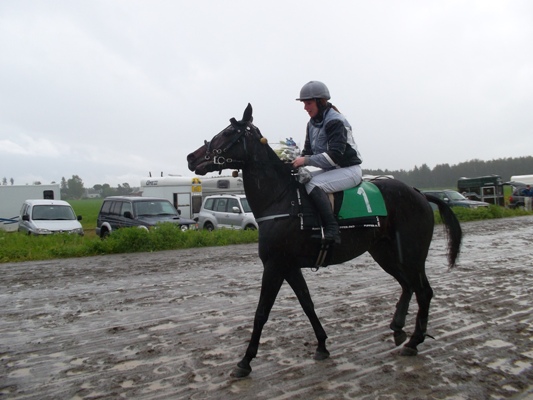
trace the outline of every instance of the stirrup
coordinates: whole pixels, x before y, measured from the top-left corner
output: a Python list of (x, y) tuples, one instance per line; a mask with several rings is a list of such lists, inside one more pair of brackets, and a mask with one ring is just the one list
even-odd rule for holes
[(325, 234), (324, 227), (320, 226), (320, 234), (312, 235), (312, 238), (320, 240), (324, 244), (333, 244), (331, 243), (339, 244), (341, 243), (340, 232), (337, 232), (337, 234), (334, 234), (333, 237), (326, 237)]

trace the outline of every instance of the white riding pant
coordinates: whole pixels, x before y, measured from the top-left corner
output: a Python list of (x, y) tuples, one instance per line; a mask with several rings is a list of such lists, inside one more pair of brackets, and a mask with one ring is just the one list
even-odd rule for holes
[(311, 180), (305, 185), (307, 193), (309, 193), (317, 186), (327, 193), (332, 193), (345, 190), (356, 186), (362, 181), (362, 169), (360, 165), (354, 165), (352, 166), (327, 170), (320, 170), (310, 171), (312, 176)]

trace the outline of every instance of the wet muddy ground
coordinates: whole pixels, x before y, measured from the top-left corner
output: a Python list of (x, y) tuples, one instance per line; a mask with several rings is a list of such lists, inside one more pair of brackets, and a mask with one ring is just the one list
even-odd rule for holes
[[(316, 342), (310, 325), (288, 285), (284, 285), (264, 331), (259, 352), (250, 377), (238, 380), (229, 375), (245, 351), (257, 302), (262, 268), (254, 245), (5, 264), (0, 264), (0, 397), (8, 399), (307, 399), (533, 399), (533, 216), (462, 224), (465, 236), (457, 269), (448, 271), (445, 257), (446, 241), (441, 227), (437, 227), (427, 264), (428, 275), (435, 293), (431, 308), (428, 333), (435, 337), (420, 345), (418, 357), (401, 357), (388, 327), (401, 288), (367, 255), (338, 266), (304, 271), (318, 314), (327, 332), (331, 358), (320, 362), (312, 360)], [(413, 299), (406, 329), (411, 333), (417, 304)]]

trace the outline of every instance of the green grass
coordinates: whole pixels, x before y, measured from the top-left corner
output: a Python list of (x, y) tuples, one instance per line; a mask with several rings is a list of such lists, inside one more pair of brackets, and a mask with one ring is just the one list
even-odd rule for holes
[(81, 222), (85, 232), (85, 236), (63, 234), (59, 235), (31, 236), (16, 232), (7, 233), (0, 230), (0, 263), (43, 260), (58, 258), (79, 257), (120, 253), (147, 252), (164, 250), (251, 243), (258, 242), (258, 232), (249, 230), (244, 231), (223, 229), (211, 232), (205, 231), (190, 231), (184, 232), (173, 224), (163, 224), (150, 231), (137, 228), (128, 228), (117, 230), (105, 240), (101, 240), (95, 233), (97, 217), (104, 199), (85, 199), (83, 200), (68, 200), (76, 214), (82, 216)]
[(97, 218), (99, 211), (103, 202), (103, 199), (85, 199), (81, 200), (68, 200), (68, 202), (73, 208), (76, 214), (82, 216), (81, 224), (85, 231), (89, 231), (88, 233), (95, 230), (96, 226)]
[[(237, 244), (254, 243), (258, 241), (258, 231), (228, 230), (224, 229), (211, 232), (205, 231), (193, 231), (183, 232), (173, 224), (164, 224), (150, 231), (137, 228), (126, 228), (115, 231), (108, 239), (102, 240), (95, 235), (96, 219), (103, 200), (98, 198), (89, 200), (69, 200), (77, 215), (83, 215), (82, 224), (86, 233), (84, 237), (72, 235), (29, 236), (17, 232), (7, 233), (0, 230), (0, 263), (43, 260), (58, 258), (79, 257), (120, 253), (145, 252)], [(486, 208), (470, 209), (455, 206), (453, 210), (461, 222), (528, 215), (533, 215), (533, 213), (518, 209), (514, 210), (496, 206)], [(435, 223), (441, 223), (440, 215), (435, 211)]]
[(31, 236), (16, 232), (8, 233), (0, 230), (0, 263), (11, 262), (45, 260), (59, 258), (80, 257), (120, 253), (149, 252), (165, 250), (252, 243), (258, 242), (258, 230), (230, 230), (223, 229), (211, 232), (207, 231), (188, 231), (184, 232), (176, 225), (169, 223), (165, 223), (149, 231), (137, 228), (125, 228), (116, 231), (106, 239), (102, 240), (94, 235), (90, 236), (84, 236), (64, 234), (60, 235)]
[[(529, 212), (522, 209), (510, 209), (494, 205), (490, 205), (489, 207), (481, 207), (474, 209), (463, 207), (453, 207), (452, 209), (460, 222), (465, 222), (490, 219), (513, 217), (529, 215), (533, 215), (533, 212)], [(439, 224), (442, 223), (439, 212), (435, 210), (435, 222)]]

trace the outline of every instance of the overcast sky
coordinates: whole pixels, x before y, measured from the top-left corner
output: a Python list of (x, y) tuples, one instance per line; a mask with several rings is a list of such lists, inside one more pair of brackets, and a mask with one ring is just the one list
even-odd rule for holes
[(532, 155), (533, 145), (533, 1), (449, 0), (331, 1), (252, 1), (248, 0), (126, 1), (48, 1), (0, 0), (0, 178), (14, 179), (15, 184), (59, 182), (79, 174), (87, 188), (99, 183), (138, 185), (149, 172), (190, 176), (185, 156), (228, 125), (230, 117), (240, 118), (248, 101), (254, 107), (254, 122), (272, 143), (291, 136), (302, 145), (308, 118), (301, 103), (295, 100), (302, 85), (311, 80), (322, 80), (330, 89), (332, 101), (350, 121), (363, 159), (363, 169), (413, 169), (415, 165), (455, 164), (473, 159), (488, 160)]

